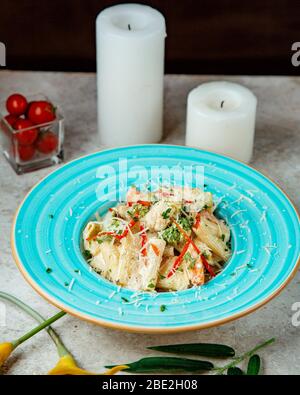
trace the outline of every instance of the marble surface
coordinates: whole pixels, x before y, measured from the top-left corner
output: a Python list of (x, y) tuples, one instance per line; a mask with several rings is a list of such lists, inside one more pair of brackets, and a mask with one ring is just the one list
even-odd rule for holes
[[(241, 352), (247, 350), (259, 342), (272, 337), (276, 337), (276, 343), (260, 353), (264, 360), (264, 372), (270, 374), (300, 374), (300, 328), (292, 325), (292, 304), (300, 301), (299, 283), (300, 277), (299, 272), (294, 279), (280, 295), (261, 309), (243, 318), (220, 327), (199, 331), (170, 335), (153, 335), (133, 334), (107, 329), (67, 316), (55, 323), (55, 327), (82, 367), (99, 372), (105, 364), (132, 361), (151, 353), (144, 348), (149, 345), (180, 342), (223, 342), (231, 345)], [(278, 182), (292, 198), (299, 209), (300, 203), (300, 162), (299, 158), (300, 142), (300, 78), (284, 77), (228, 77), (171, 75), (165, 77), (165, 108), (164, 137), (163, 142), (173, 144), (184, 144), (186, 100), (188, 92), (200, 83), (209, 80), (224, 79), (244, 84), (252, 90), (258, 98), (258, 110), (254, 157), (251, 164)], [(16, 91), (29, 95), (38, 92), (44, 93), (54, 102), (62, 107), (66, 120), (65, 156), (67, 161), (102, 148), (97, 143), (96, 110), (96, 83), (94, 74), (81, 73), (15, 72), (5, 70), (0, 72), (1, 99)], [(12, 293), (37, 309), (45, 316), (49, 316), (58, 311), (38, 295), (25, 281), (16, 267), (11, 254), (9, 235), (13, 215), (19, 203), (31, 187), (54, 168), (48, 168), (18, 177), (2, 156), (0, 162), (0, 290)], [(14, 352), (5, 368), (7, 374), (44, 374), (58, 361), (55, 348), (45, 333), (40, 333)], [(33, 321), (10, 304), (6, 304), (6, 325), (0, 320), (0, 342), (14, 339), (33, 326)]]

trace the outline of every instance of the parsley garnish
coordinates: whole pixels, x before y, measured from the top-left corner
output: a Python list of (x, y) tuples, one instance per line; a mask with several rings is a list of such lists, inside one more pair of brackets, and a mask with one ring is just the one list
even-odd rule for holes
[(160, 311), (163, 312), (166, 310), (167, 310), (167, 309), (166, 305), (161, 305), (160, 307)]
[(196, 262), (196, 258), (193, 258), (190, 253), (191, 252), (187, 252), (184, 256), (184, 260), (189, 263), (189, 268), (192, 269), (194, 268)]
[(127, 298), (123, 297), (120, 298), (126, 303), (130, 302), (129, 301)]
[(169, 219), (170, 217), (171, 208), (168, 208), (168, 209), (164, 211), (161, 215), (164, 219)]
[(137, 221), (138, 219), (143, 217), (148, 213), (149, 209), (149, 207), (138, 203), (134, 204), (133, 205), (127, 212), (129, 216), (133, 219)]
[(87, 260), (92, 258), (92, 255), (90, 251), (88, 250), (84, 250), (83, 253), (84, 256)]

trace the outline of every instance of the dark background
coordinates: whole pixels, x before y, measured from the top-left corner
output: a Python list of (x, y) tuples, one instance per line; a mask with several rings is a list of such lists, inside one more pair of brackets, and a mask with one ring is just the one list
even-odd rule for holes
[[(300, 41), (300, 1), (280, 0), (174, 0), (168, 1), (158, 0), (150, 1), (146, 3), (160, 10), (166, 18), (168, 37), (166, 43), (166, 73), (251, 74), (299, 74), (300, 68), (293, 67), (291, 63), (291, 47), (293, 42)], [(89, 71), (95, 71), (95, 17), (103, 8), (123, 1), (89, 0), (38, 0), (0, 0), (0, 40), (7, 45), (7, 68), (14, 69)]]

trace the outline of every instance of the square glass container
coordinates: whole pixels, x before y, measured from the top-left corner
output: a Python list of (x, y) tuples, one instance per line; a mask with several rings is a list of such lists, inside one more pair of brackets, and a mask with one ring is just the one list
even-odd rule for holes
[[(63, 159), (64, 124), (64, 118), (56, 106), (56, 117), (52, 122), (37, 125), (24, 129), (16, 130), (9, 124), (5, 118), (8, 114), (6, 110), (6, 104), (4, 102), (0, 104), (0, 131), (2, 150), (4, 155), (17, 174), (21, 174), (25, 173), (60, 163)], [(32, 128), (37, 129), (37, 137), (33, 143), (28, 145), (22, 143), (22, 139), (20, 135), (25, 133)], [(44, 100), (54, 104), (48, 98), (42, 95), (27, 96), (28, 103), (33, 101)]]

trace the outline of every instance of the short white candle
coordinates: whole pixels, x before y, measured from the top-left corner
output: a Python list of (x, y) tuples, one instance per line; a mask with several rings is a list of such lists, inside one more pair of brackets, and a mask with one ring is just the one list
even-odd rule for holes
[(105, 9), (98, 15), (96, 23), (97, 61), (98, 109), (98, 126), (101, 143), (108, 146), (158, 142), (162, 136), (163, 100), (164, 50), (164, 43), (166, 35), (165, 22), (163, 15), (151, 7), (137, 4), (122, 4)]
[(245, 87), (235, 83), (219, 81), (202, 84), (190, 92), (188, 98), (187, 111), (186, 144), (229, 156), (247, 163), (251, 160), (253, 148), (257, 100), (253, 93)]

